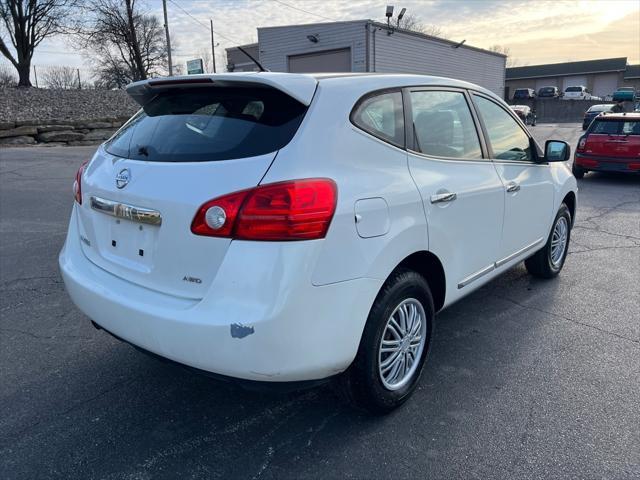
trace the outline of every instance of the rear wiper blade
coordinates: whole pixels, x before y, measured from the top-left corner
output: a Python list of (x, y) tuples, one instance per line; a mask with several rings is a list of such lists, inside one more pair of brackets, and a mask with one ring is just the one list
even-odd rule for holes
[(137, 150), (138, 155), (142, 155), (148, 157), (149, 155), (148, 150), (146, 146), (142, 146), (138, 147), (138, 152)]

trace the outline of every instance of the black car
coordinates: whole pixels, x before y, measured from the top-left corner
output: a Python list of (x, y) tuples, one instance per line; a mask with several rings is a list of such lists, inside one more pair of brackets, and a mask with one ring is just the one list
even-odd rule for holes
[(551, 86), (547, 86), (539, 89), (538, 93), (538, 97), (541, 98), (557, 98), (561, 96), (561, 92), (560, 91), (557, 87)]
[(582, 129), (585, 130), (587, 129), (595, 117), (601, 113), (606, 112), (610, 112), (614, 104), (597, 104), (591, 106), (585, 113), (584, 115)]
[(535, 98), (536, 94), (534, 89), (526, 88), (519, 88), (514, 91), (513, 99), (531, 99)]

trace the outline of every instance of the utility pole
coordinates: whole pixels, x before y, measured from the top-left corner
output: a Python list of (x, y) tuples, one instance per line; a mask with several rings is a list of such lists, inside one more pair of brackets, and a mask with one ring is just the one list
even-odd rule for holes
[(216, 73), (215, 49), (214, 36), (212, 19), (210, 19), (211, 37), (212, 60), (213, 69), (213, 73)]
[(166, 39), (168, 54), (168, 59), (169, 75), (171, 76), (173, 75), (173, 71), (171, 51), (171, 47), (169, 30), (167, 12), (166, 0), (163, 0), (164, 24), (165, 29)]

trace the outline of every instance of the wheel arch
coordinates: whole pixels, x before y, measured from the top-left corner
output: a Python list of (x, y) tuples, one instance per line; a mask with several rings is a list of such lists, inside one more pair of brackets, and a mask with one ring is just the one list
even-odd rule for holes
[(433, 297), (435, 312), (439, 311), (444, 305), (446, 294), (446, 278), (443, 266), (439, 258), (430, 251), (423, 250), (414, 252), (403, 259), (394, 269), (389, 276), (399, 268), (407, 268), (417, 272), (423, 276), (429, 285)]
[(576, 195), (573, 191), (569, 191), (563, 198), (562, 203), (565, 203), (569, 209), (571, 217), (571, 226), (572, 228), (575, 222), (576, 204), (577, 202)]

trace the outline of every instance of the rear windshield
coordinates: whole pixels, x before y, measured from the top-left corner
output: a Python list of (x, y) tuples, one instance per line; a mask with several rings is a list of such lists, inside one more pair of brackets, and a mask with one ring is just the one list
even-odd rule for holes
[(528, 89), (517, 89), (516, 88), (515, 93), (526, 94), (530, 93)]
[(575, 86), (577, 87), (570, 87), (566, 88), (565, 92), (582, 92), (582, 87)]
[(542, 93), (553, 93), (555, 91), (554, 87), (543, 87), (545, 88), (541, 88), (540, 91)]
[(266, 87), (244, 88), (208, 87), (204, 88), (176, 89), (162, 93), (146, 104), (106, 145), (106, 150), (113, 155), (134, 159), (163, 162), (178, 162), (211, 161), (250, 157), (273, 152), (285, 146), (294, 136), (307, 109), (304, 105), (278, 90)]
[(640, 120), (634, 121), (610, 120), (597, 120), (593, 122), (590, 133), (597, 134), (622, 135), (640, 135)]
[(611, 110), (612, 106), (613, 105), (592, 105), (588, 110), (588, 112), (598, 112), (607, 111)]

